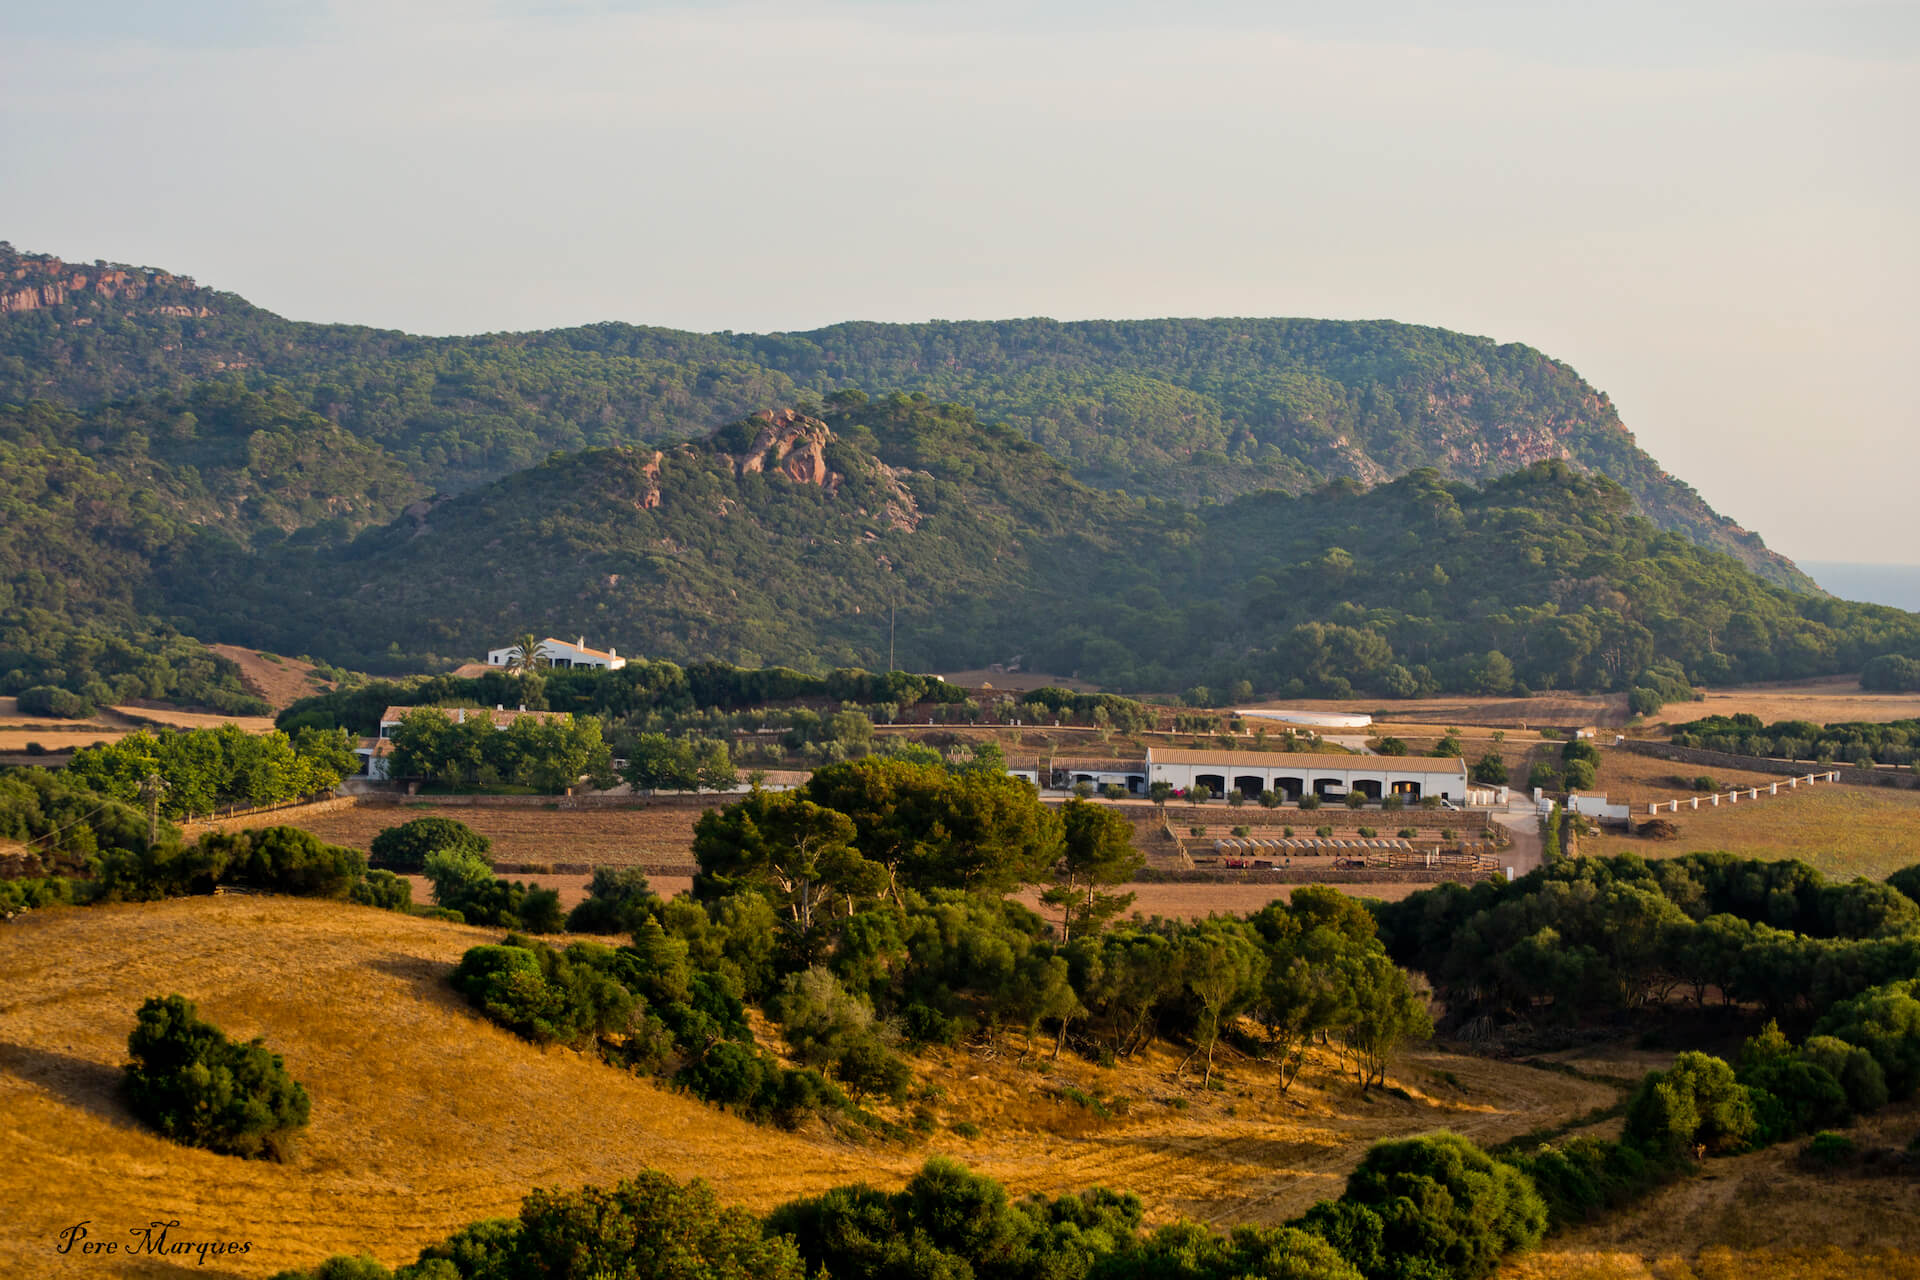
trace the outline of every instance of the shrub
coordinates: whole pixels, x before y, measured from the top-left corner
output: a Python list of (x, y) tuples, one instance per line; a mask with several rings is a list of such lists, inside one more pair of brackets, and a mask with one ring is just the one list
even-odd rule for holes
[(303, 896), (347, 898), (366, 870), (365, 860), (357, 850), (327, 844), (305, 829), (284, 825), (206, 838), (202, 843), (227, 842), (227, 877), (260, 888)]
[(1362, 826), (1358, 828), (1358, 835), (1364, 839), (1370, 839), (1377, 838), (1378, 834), (1377, 829), (1366, 826)]
[(1398, 839), (1411, 841), (1417, 837), (1417, 828), (1407, 827), (1398, 830), (1397, 835)]
[(1585, 759), (1573, 759), (1566, 762), (1564, 773), (1565, 788), (1570, 791), (1585, 791), (1592, 788), (1596, 781), (1596, 768), (1592, 761)]
[(1382, 800), (1381, 807), (1383, 811), (1392, 812), (1402, 811), (1406, 806), (1405, 798), (1398, 794), (1392, 794)]
[(177, 994), (144, 1002), (128, 1042), (130, 1058), (125, 1077), (130, 1106), (140, 1118), (176, 1142), (230, 1154), (284, 1158), (291, 1154), (291, 1134), (308, 1123), (311, 1103), (305, 1090), (286, 1073), (280, 1057), (269, 1052), (258, 1039), (244, 1045), (233, 1043), (218, 1028), (197, 1018), (195, 1005)]
[(1206, 833), (1206, 827), (1201, 825), (1193, 825), (1188, 828), (1191, 837), (1204, 837)]
[(533, 933), (549, 934), (562, 931), (566, 924), (566, 913), (561, 909), (559, 891), (545, 887), (537, 887), (527, 890), (516, 912), (521, 927)]
[(1872, 1113), (1887, 1104), (1888, 1092), (1885, 1077), (1880, 1065), (1867, 1050), (1832, 1036), (1813, 1036), (1800, 1048), (1800, 1055), (1804, 1060), (1822, 1069), (1838, 1081), (1852, 1110), (1859, 1113)]
[(569, 913), (566, 924), (568, 931), (577, 933), (622, 934), (634, 932), (647, 919), (656, 916), (663, 903), (652, 891), (646, 875), (637, 868), (596, 867), (588, 887), (588, 896)]
[(1350, 810), (1358, 810), (1364, 808), (1368, 802), (1367, 797), (1359, 791), (1349, 791), (1345, 797), (1344, 804)]
[(1245, 838), (1250, 836), (1250, 827), (1243, 825), (1231, 827), (1231, 834), (1236, 837)]
[(1920, 979), (1872, 988), (1831, 1008), (1815, 1027), (1816, 1034), (1831, 1036), (1866, 1050), (1881, 1068), (1890, 1100), (1900, 1101), (1908, 1097), (1920, 1086), (1920, 1001), (1913, 993), (1920, 988)]
[(1848, 1136), (1829, 1131), (1823, 1131), (1815, 1134), (1801, 1153), (1807, 1163), (1826, 1168), (1833, 1168), (1851, 1164), (1858, 1154), (1857, 1144)]
[(371, 870), (353, 884), (350, 895), (351, 902), (383, 909), (408, 912), (412, 905), (410, 881), (394, 873), (383, 870)]
[(1302, 795), (1298, 803), (1299, 809), (1311, 811), (1320, 808), (1323, 802), (1321, 797), (1316, 794), (1309, 793)]
[(17, 696), (17, 709), (21, 715), (44, 716), (62, 719), (84, 719), (94, 714), (95, 708), (86, 698), (63, 688), (42, 685), (26, 689)]
[(403, 872), (419, 872), (424, 869), (428, 856), (437, 851), (472, 854), (483, 861), (487, 860), (491, 846), (491, 840), (458, 821), (441, 817), (422, 817), (382, 831), (370, 842), (369, 859), (372, 865)]
[(1316, 837), (1324, 839), (1333, 837), (1334, 828), (1329, 825), (1324, 825), (1316, 828), (1315, 833)]
[(1697, 1052), (1681, 1053), (1670, 1070), (1649, 1072), (1629, 1102), (1623, 1138), (1657, 1160), (1676, 1161), (1688, 1155), (1697, 1144), (1716, 1154), (1737, 1151), (1746, 1145), (1756, 1128), (1750, 1097), (1726, 1062)]
[(1380, 1215), (1384, 1256), (1400, 1261), (1421, 1260), (1441, 1274), (1471, 1279), (1489, 1275), (1504, 1253), (1536, 1244), (1547, 1228), (1547, 1207), (1530, 1180), (1514, 1166), (1495, 1159), (1464, 1137), (1443, 1133), (1424, 1137), (1379, 1143), (1372, 1147), (1349, 1179), (1343, 1199)]
[(493, 1020), (536, 1042), (581, 1045), (594, 1037), (624, 1031), (633, 1023), (638, 1009), (631, 992), (596, 966), (586, 943), (563, 954), (542, 943), (510, 935), (507, 944), (473, 947), (464, 954), (452, 976), (452, 986)]
[(1472, 771), (1472, 780), (1483, 784), (1494, 785), (1506, 785), (1509, 780), (1509, 771), (1501, 755), (1496, 751), (1489, 750), (1474, 765)]
[(468, 1276), (658, 1277), (662, 1280), (701, 1280), (706, 1277), (754, 1277), (758, 1280), (804, 1280), (805, 1272), (790, 1240), (763, 1232), (759, 1220), (745, 1210), (722, 1205), (706, 1182), (683, 1183), (651, 1169), (609, 1188), (590, 1186), (567, 1192), (536, 1188), (522, 1204), (519, 1228), (504, 1266), (462, 1270)]

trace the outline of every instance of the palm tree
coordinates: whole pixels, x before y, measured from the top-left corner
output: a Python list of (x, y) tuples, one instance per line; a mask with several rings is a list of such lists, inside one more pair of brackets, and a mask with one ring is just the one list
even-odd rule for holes
[(538, 653), (539, 640), (533, 633), (529, 632), (521, 635), (515, 639), (511, 647), (515, 652), (509, 656), (508, 669), (523, 675), (529, 674), (545, 661)]

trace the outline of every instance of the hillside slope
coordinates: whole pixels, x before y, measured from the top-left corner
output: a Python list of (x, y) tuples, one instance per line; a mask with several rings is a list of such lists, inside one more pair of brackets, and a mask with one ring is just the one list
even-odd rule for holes
[[(952, 1154), (1005, 1182), (1013, 1193), (1068, 1191), (1102, 1182), (1139, 1191), (1156, 1222), (1184, 1214), (1220, 1223), (1284, 1221), (1338, 1188), (1368, 1143), (1388, 1135), (1447, 1127), (1490, 1143), (1613, 1101), (1614, 1089), (1550, 1072), (1474, 1058), (1419, 1053), (1396, 1076), (1409, 1095), (1359, 1097), (1339, 1068), (1319, 1063), (1281, 1104), (1267, 1067), (1238, 1061), (1224, 1067), (1225, 1092), (1174, 1080), (1174, 1048), (1108, 1070), (1067, 1057), (1046, 1077), (1002, 1054), (945, 1053), (919, 1063), (942, 1089), (940, 1120), (974, 1119), (986, 1132), (970, 1141), (939, 1130), (923, 1147), (856, 1145), (758, 1127), (569, 1051), (541, 1050), (485, 1021), (457, 999), (444, 979), (464, 949), (499, 933), (307, 899), (229, 895), (40, 913), (0, 930), (0, 1136), (10, 1158), (0, 1162), (0, 1275), (181, 1275), (178, 1266), (105, 1272), (99, 1259), (51, 1253), (58, 1230), (89, 1218), (103, 1240), (157, 1217), (180, 1219), (178, 1238), (250, 1240), (254, 1248), (238, 1266), (218, 1259), (192, 1271), (203, 1276), (264, 1276), (341, 1252), (368, 1251), (393, 1264), (474, 1219), (511, 1213), (532, 1187), (611, 1183), (645, 1166), (712, 1181), (723, 1200), (757, 1209), (855, 1180), (894, 1188), (932, 1153)], [(249, 1161), (176, 1146), (138, 1127), (115, 1093), (135, 1009), (149, 995), (180, 992), (234, 1036), (262, 1035), (313, 1095), (313, 1119), (291, 1164)], [(1043, 1079), (1131, 1099), (1130, 1115), (1104, 1122), (1070, 1103), (1039, 1100)]]
[(919, 391), (973, 405), (987, 418), (1007, 421), (1095, 485), (1193, 502), (1274, 488), (1296, 493), (1332, 478), (1374, 483), (1423, 466), (1473, 481), (1556, 457), (1615, 479), (1657, 524), (1734, 555), (1767, 579), (1810, 592), (1818, 588), (1753, 534), (1723, 518), (1639, 448), (1605, 395), (1538, 350), (1436, 329), (1395, 323), (1265, 319), (1053, 322), (1049, 320), (837, 325), (808, 333), (705, 335), (611, 323), (528, 334), (429, 339), (363, 327), (293, 322), (168, 272), (109, 264), (72, 265), (0, 244), (0, 402), (45, 398), (83, 408), (134, 396), (187, 393), (195, 380), (238, 377), (283, 381), (300, 404), (401, 460), (420, 484), (455, 492), (536, 462), (552, 450), (631, 445), (701, 435), (722, 421), (843, 387)]
[(1652, 664), (1674, 663), (1705, 684), (1834, 673), (1890, 650), (1920, 649), (1920, 615), (1795, 594), (1632, 514), (1631, 498), (1614, 483), (1547, 462), (1477, 488), (1424, 470), (1368, 490), (1341, 481), (1297, 498), (1270, 492), (1199, 510), (1092, 489), (1012, 430), (981, 426), (969, 410), (898, 395), (876, 403), (848, 392), (816, 419), (790, 413), (757, 415), (697, 443), (567, 454), (363, 534), (346, 547), (283, 543), (246, 555), (182, 555), (148, 583), (148, 607), (191, 631), (283, 652), (311, 652), (352, 665), (473, 655), (523, 629), (590, 635), (649, 658), (834, 666), (958, 669), (1012, 661), (1126, 690), (1207, 689), (1285, 696), (1626, 688)]

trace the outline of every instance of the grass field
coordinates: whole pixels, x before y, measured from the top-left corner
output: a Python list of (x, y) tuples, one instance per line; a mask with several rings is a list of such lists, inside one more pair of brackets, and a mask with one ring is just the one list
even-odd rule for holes
[[(1661, 816), (1679, 827), (1678, 839), (1656, 841), (1609, 832), (1580, 840), (1579, 849), (1584, 856), (1629, 852), (1650, 858), (1719, 850), (1766, 859), (1799, 858), (1831, 877), (1846, 879), (1861, 875), (1879, 879), (1902, 867), (1920, 862), (1920, 792), (1826, 784), (1732, 804)], [(1710, 769), (1612, 751), (1603, 751), (1598, 787), (1615, 800), (1632, 799), (1640, 819), (1649, 800), (1683, 799), (1697, 793), (1676, 786), (1676, 779), (1704, 772), (1725, 790), (1734, 785), (1771, 785), (1779, 776)]]
[(497, 862), (620, 865), (653, 862), (683, 862), (691, 874), (693, 827), (703, 810), (674, 806), (640, 809), (604, 809), (561, 810), (536, 807), (440, 806), (412, 803), (403, 805), (362, 805), (300, 819), (298, 823), (327, 841), (364, 850), (380, 831), (416, 818), (433, 816), (457, 819), (493, 841), (492, 855)]
[[(1909, 1174), (1841, 1175), (1808, 1172), (1797, 1165), (1798, 1142), (1704, 1165), (1699, 1175), (1593, 1225), (1572, 1231), (1500, 1269), (1499, 1280), (1842, 1280), (1870, 1276), (1885, 1280), (1920, 1280), (1920, 1179)], [(1902, 1147), (1920, 1130), (1920, 1110), (1908, 1103), (1873, 1116), (1849, 1132), (1858, 1143)]]
[(207, 646), (215, 654), (234, 662), (240, 669), (243, 683), (254, 693), (266, 700), (275, 711), (283, 709), (298, 699), (333, 688), (332, 683), (319, 677), (311, 664), (234, 645), (216, 644)]
[[(843, 1181), (897, 1185), (931, 1153), (952, 1153), (1023, 1192), (1109, 1184), (1140, 1191), (1157, 1221), (1184, 1214), (1217, 1223), (1282, 1221), (1338, 1188), (1366, 1145), (1379, 1137), (1448, 1127), (1491, 1142), (1613, 1102), (1613, 1088), (1553, 1072), (1433, 1051), (1412, 1055), (1395, 1074), (1408, 1096), (1361, 1095), (1325, 1062), (1283, 1099), (1262, 1064), (1226, 1060), (1222, 1092), (1174, 1076), (1180, 1055), (1165, 1048), (1107, 1070), (1066, 1056), (1049, 1071), (1008, 1045), (993, 1053), (957, 1049), (921, 1057), (918, 1068), (941, 1088), (941, 1135), (916, 1148), (848, 1145), (823, 1132), (793, 1135), (751, 1125), (574, 1053), (537, 1048), (473, 1016), (443, 982), (461, 951), (498, 933), (305, 899), (229, 896), (37, 913), (0, 931), (0, 1205), (0, 1275), (112, 1275), (94, 1260), (52, 1254), (55, 1233), (84, 1218), (106, 1239), (157, 1216), (180, 1219), (177, 1237), (251, 1240), (244, 1266), (194, 1268), (196, 1275), (262, 1276), (336, 1252), (366, 1249), (392, 1264), (474, 1218), (510, 1213), (532, 1186), (609, 1182), (647, 1165), (711, 1180), (724, 1199), (759, 1209)], [(176, 1147), (136, 1126), (115, 1092), (133, 1012), (146, 996), (178, 991), (234, 1036), (263, 1036), (314, 1096), (313, 1122), (292, 1164), (255, 1163)], [(1119, 1102), (1110, 1121), (1048, 1094), (1063, 1082)], [(982, 1136), (964, 1141), (944, 1128), (962, 1119), (981, 1125)], [(179, 1270), (132, 1268), (117, 1274), (179, 1275)]]

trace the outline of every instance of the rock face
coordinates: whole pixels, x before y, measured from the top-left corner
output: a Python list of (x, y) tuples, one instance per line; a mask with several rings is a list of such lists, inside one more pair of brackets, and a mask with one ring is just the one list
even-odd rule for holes
[[(90, 266), (70, 266), (57, 257), (18, 254), (0, 243), (0, 317), (62, 306), (87, 294), (109, 300), (136, 301), (157, 293), (172, 295), (200, 292), (192, 279), (155, 270), (97, 263)], [(213, 314), (206, 306), (174, 301), (153, 307), (153, 313), (183, 317), (203, 317)]]
[(748, 448), (741, 454), (732, 456), (736, 475), (763, 472), (769, 465), (795, 482), (819, 486), (831, 493), (837, 490), (843, 478), (828, 466), (825, 456), (826, 446), (836, 438), (827, 424), (790, 409), (763, 410), (749, 419), (760, 424)]

